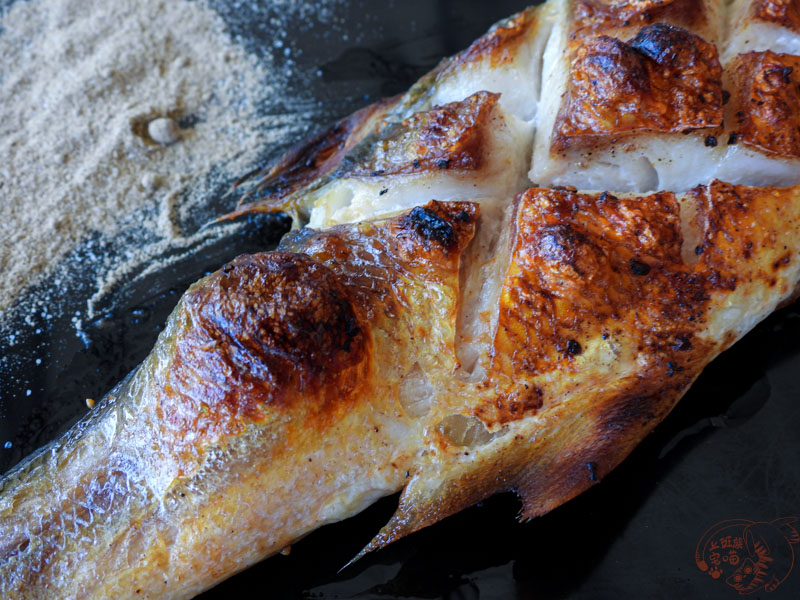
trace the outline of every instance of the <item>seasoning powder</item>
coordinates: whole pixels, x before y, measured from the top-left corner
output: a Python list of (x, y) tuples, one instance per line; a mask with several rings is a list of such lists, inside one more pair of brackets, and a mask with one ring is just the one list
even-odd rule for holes
[[(179, 227), (180, 218), (204, 202), (210, 191), (248, 171), (270, 139), (286, 135), (277, 127), (266, 127), (256, 108), (272, 95), (277, 84), (268, 62), (261, 63), (231, 39), (221, 18), (204, 3), (181, 0), (38, 0), (13, 2), (0, 16), (0, 185), (0, 317), (25, 288), (53, 271), (66, 254), (89, 235), (109, 238), (124, 229), (128, 237), (133, 227), (137, 232), (124, 256), (117, 256), (100, 272), (109, 280), (171, 246), (189, 247), (198, 243)], [(110, 260), (100, 252), (93, 260)], [(109, 281), (97, 281), (98, 289)]]

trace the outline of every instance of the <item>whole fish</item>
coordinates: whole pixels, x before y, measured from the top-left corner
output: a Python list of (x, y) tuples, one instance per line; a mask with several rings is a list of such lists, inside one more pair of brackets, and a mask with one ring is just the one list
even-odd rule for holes
[[(780, 136), (766, 135), (777, 124), (791, 123), (800, 94), (794, 56), (765, 50), (734, 57), (723, 69), (718, 46), (727, 44), (726, 5), (719, 3), (575, 1), (548, 2), (503, 22), (461, 54), (446, 61), (403, 96), (367, 108), (296, 148), (260, 177), (242, 211), (286, 211), (315, 227), (294, 230), (275, 251), (240, 257), (192, 286), (179, 302), (148, 359), (74, 428), (0, 479), (0, 595), (9, 598), (191, 597), (322, 526), (355, 514), (378, 498), (402, 490), (398, 512), (363, 551), (372, 551), (500, 491), (513, 490), (522, 498), (524, 518), (544, 514), (603, 479), (669, 412), (706, 365), (778, 306), (794, 298), (800, 275), (800, 186), (761, 186), (764, 172), (744, 169), (734, 184), (707, 177), (753, 160), (775, 167), (775, 184), (800, 183), (800, 140), (790, 127)], [(683, 163), (683, 179), (669, 179), (658, 165), (665, 160)], [(731, 127), (730, 138), (747, 152), (721, 151), (719, 141)], [(629, 161), (656, 170), (643, 178), (626, 172)], [(679, 144), (698, 138), (704, 142), (682, 160)], [(756, 1), (751, 13), (737, 13), (742, 26), (761, 17)], [(572, 185), (617, 191), (579, 193)]]

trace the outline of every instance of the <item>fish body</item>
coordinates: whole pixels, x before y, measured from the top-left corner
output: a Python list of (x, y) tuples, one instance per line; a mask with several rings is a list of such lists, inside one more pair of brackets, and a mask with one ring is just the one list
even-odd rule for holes
[[(461, 54), (444, 62), (405, 94), (366, 108), (298, 146), (260, 176), (241, 212), (285, 210), (298, 224), (275, 251), (241, 257), (193, 285), (180, 301), (148, 359), (69, 432), (0, 479), (0, 596), (11, 598), (191, 597), (326, 524), (346, 518), (383, 496), (402, 491), (397, 513), (364, 550), (372, 551), (503, 490), (519, 494), (523, 517), (541, 516), (602, 480), (666, 416), (707, 364), (781, 304), (794, 298), (800, 275), (800, 178), (794, 134), (766, 135), (800, 98), (793, 55), (767, 49), (726, 58), (728, 11), (722, 3), (559, 1), (532, 8), (498, 25)], [(734, 127), (739, 145), (775, 171), (726, 158), (733, 151), (706, 141)], [(597, 67), (617, 83), (591, 93)], [(728, 182), (713, 179), (724, 165), (732, 174)]]

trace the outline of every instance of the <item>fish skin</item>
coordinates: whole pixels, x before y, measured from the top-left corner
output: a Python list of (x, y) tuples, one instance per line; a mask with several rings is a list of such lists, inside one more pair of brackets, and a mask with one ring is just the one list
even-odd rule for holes
[[(478, 502), (499, 491), (514, 490), (522, 501), (521, 518), (539, 517), (592, 486), (616, 467), (673, 408), (705, 366), (787, 299), (793, 297), (800, 273), (800, 188), (754, 188), (714, 182), (679, 197), (666, 193), (643, 197), (614, 198), (606, 194), (583, 194), (534, 188), (517, 198), (515, 212), (515, 242), (500, 302), (501, 319), (493, 344), (493, 367), (469, 404), (472, 413), (487, 418), (501, 399), (506, 404), (536, 389), (539, 401), (527, 409), (502, 415), (504, 433), (482, 448), (469, 448), (473, 461), (456, 460), (458, 449), (448, 448), (455, 460), (449, 463), (439, 457), (433, 480), (417, 477), (404, 488), (397, 513), (365, 550), (374, 550)], [(689, 264), (682, 257), (683, 230), (678, 213), (686, 204), (697, 204), (702, 254)], [(571, 228), (573, 240), (560, 256), (542, 250), (542, 238), (550, 234), (553, 223)], [(635, 275), (629, 269), (633, 255), (651, 266), (647, 275)], [(582, 351), (574, 356), (567, 349), (567, 338), (579, 339)], [(580, 274), (588, 262), (595, 269)], [(526, 344), (518, 335), (531, 336)]]
[[(488, 196), (509, 199), (532, 184), (619, 192), (684, 191), (716, 179), (744, 185), (795, 185), (800, 183), (800, 155), (792, 138), (778, 145), (771, 137), (800, 101), (795, 68), (784, 84), (757, 91), (768, 96), (763, 108), (751, 98), (751, 75), (742, 76), (741, 65), (742, 40), (752, 38), (747, 27), (762, 21), (735, 2), (732, 6), (718, 0), (680, 0), (607, 3), (593, 0), (550, 0), (505, 20), (458, 55), (445, 60), (404, 94), (366, 108), (296, 148), (272, 168), (251, 175), (252, 186), (237, 213), (289, 211), (298, 227), (309, 218), (316, 228), (367, 220), (435, 199), (470, 200)], [(456, 147), (451, 158), (424, 135), (416, 141), (420, 164), (402, 174), (386, 175), (383, 169), (370, 169), (377, 147), (394, 156), (407, 151), (408, 138), (397, 132), (435, 119), (436, 112), (486, 92), (500, 95), (492, 122), (456, 120), (468, 138), (490, 140), (475, 158), (482, 168), (456, 169), (463, 155)], [(769, 25), (779, 31), (758, 37), (756, 48), (779, 53), (800, 53), (800, 36), (790, 21), (779, 20)], [(429, 155), (454, 165), (444, 173), (424, 159)], [(490, 133), (504, 128), (510, 131), (493, 145)], [(783, 64), (788, 70), (796, 60), (787, 55)], [(792, 0), (789, 12), (800, 10)], [(518, 163), (527, 162), (527, 175)]]
[[(342, 182), (349, 180), (366, 185), (371, 196), (388, 187), (430, 187), (429, 178), (450, 177), (460, 196), (442, 197), (447, 191), (438, 190), (412, 205), (423, 204), (433, 197), (442, 200), (470, 199), (500, 193), (507, 199), (526, 188), (525, 172), (530, 161), (536, 103), (540, 93), (540, 57), (561, 3), (551, 2), (531, 7), (497, 24), (462, 52), (443, 61), (411, 87), (407, 93), (371, 105), (340, 121), (323, 133), (299, 143), (272, 167), (250, 174), (239, 182), (252, 184), (232, 217), (251, 212), (286, 212), (295, 217), (295, 227), (307, 221), (315, 208), (337, 203)], [(483, 168), (458, 170), (459, 148), (450, 156), (442, 152), (435, 135), (424, 137), (418, 143), (419, 163), (407, 177), (384, 177), (382, 172), (368, 168), (377, 146), (382, 146), (391, 154), (400, 154), (406, 149), (407, 139), (397, 133), (410, 123), (430, 121), (430, 115), (446, 105), (469, 103), (469, 97), (488, 92), (500, 95), (496, 115), (487, 123), (485, 118), (469, 124), (469, 119), (460, 120), (466, 136), (487, 138), (498, 128), (497, 120), (508, 121), (522, 139), (509, 141), (511, 157), (503, 168), (494, 168), (489, 146), (477, 157)], [(395, 212), (401, 208), (392, 206), (367, 216), (347, 213), (348, 220), (324, 219), (320, 225), (328, 226), (343, 222), (353, 222)], [(453, 168), (441, 169), (436, 163), (451, 160)], [(437, 154), (437, 161), (425, 161), (426, 156)], [(527, 76), (521, 79), (517, 74), (524, 69)]]
[(397, 397), (405, 367), (416, 364), (427, 372), (448, 377), (455, 369), (453, 346), (460, 253), (472, 237), (478, 208), (470, 203), (433, 204), (385, 223), (346, 227), (287, 241), (283, 250), (239, 258), (192, 286), (179, 302), (151, 355), (129, 380), (64, 437), (4, 477), (0, 485), (0, 594), (5, 598), (43, 598), (54, 593), (63, 598), (146, 597), (189, 598), (264, 557), (277, 552), (320, 525), (353, 515), (377, 498), (401, 489), (420, 449), (421, 422), (407, 419)]

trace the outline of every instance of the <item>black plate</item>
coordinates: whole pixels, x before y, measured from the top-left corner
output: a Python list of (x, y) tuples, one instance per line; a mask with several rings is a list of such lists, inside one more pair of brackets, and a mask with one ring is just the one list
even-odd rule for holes
[[(735, 519), (763, 522), (800, 515), (800, 409), (797, 378), (800, 367), (800, 307), (793, 306), (771, 317), (708, 369), (670, 417), (608, 478), (584, 495), (540, 519), (520, 525), (515, 519), (519, 506), (513, 495), (501, 495), (361, 560), (341, 573), (337, 572), (388, 519), (397, 503), (396, 497), (384, 499), (354, 519), (321, 529), (296, 545), (289, 557), (277, 556), (218, 586), (203, 598), (225, 598), (234, 595), (281, 598), (586, 598), (667, 598), (698, 599), (738, 597), (726, 583), (735, 549), (719, 550), (718, 560), (728, 571), (716, 581), (696, 565), (695, 550), (703, 535), (721, 521)], [(245, 222), (238, 232), (158, 273), (122, 284), (106, 303), (106, 314), (85, 325), (79, 337), (70, 321), (75, 311), (83, 311), (95, 276), (82, 257), (95, 249), (99, 238), (92, 236), (66, 260), (73, 278), (69, 294), (52, 294), (58, 300), (44, 313), (19, 326), (34, 296), (26, 295), (8, 312), (0, 329), (0, 473), (58, 434), (85, 412), (84, 398), (98, 398), (143, 359), (180, 294), (192, 281), (240, 253), (259, 251), (275, 243), (286, 222), (265, 217)], [(323, 2), (330, 13), (323, 18), (282, 17), (290, 50), (289, 65), (299, 76), (289, 84), (288, 96), (297, 100), (263, 108), (296, 116), (298, 134), (317, 128), (378, 98), (400, 92), (444, 56), (460, 50), (497, 20), (524, 7), (524, 3), (508, 1), (409, 0), (394, 2)], [(219, 3), (217, 7), (234, 33), (256, 54), (274, 53), (273, 32), (266, 25), (279, 9), (270, 3)], [(789, 557), (800, 550), (772, 528), (753, 528), (772, 545), (770, 572), (785, 580), (772, 593), (762, 590), (751, 596), (774, 600), (800, 598), (800, 574), (790, 572)], [(188, 228), (199, 226), (212, 215), (231, 208), (231, 200), (218, 195)], [(734, 546), (745, 530), (739, 524), (705, 541)], [(58, 292), (57, 282), (48, 280), (40, 288)], [(281, 148), (265, 149), (264, 161), (275, 156)], [(705, 558), (710, 566), (714, 551), (707, 545)]]

